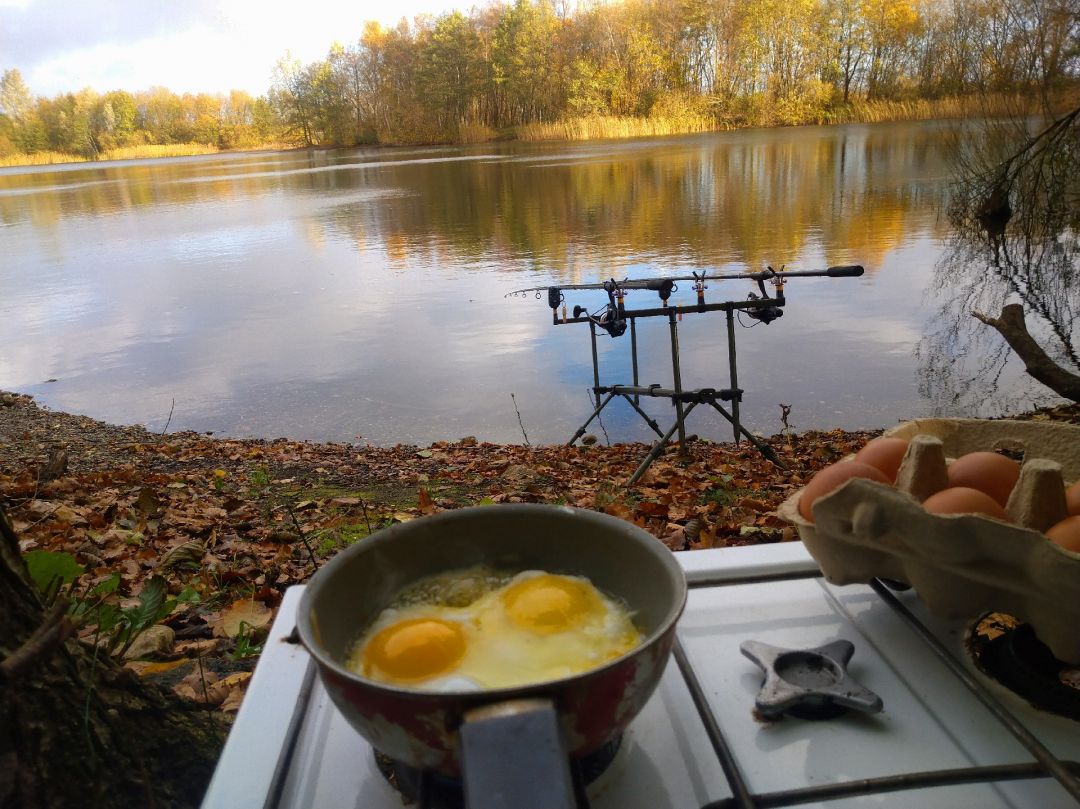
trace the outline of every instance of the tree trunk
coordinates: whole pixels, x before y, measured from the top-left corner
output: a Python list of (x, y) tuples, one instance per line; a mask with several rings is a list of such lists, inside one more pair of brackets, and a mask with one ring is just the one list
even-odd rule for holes
[(1062, 397), (1080, 402), (1080, 376), (1063, 368), (1051, 359), (1027, 331), (1023, 307), (1018, 303), (1004, 306), (998, 319), (977, 312), (973, 313), (974, 317), (997, 330), (1024, 363), (1027, 373)]
[(93, 650), (67, 636), (72, 632), (62, 604), (46, 611), (24, 565), (14, 532), (0, 507), (0, 805), (6, 809), (49, 809), (56, 807), (194, 807), (200, 803), (225, 735), (213, 716), (156, 687), (143, 682), (108, 659), (95, 657)]

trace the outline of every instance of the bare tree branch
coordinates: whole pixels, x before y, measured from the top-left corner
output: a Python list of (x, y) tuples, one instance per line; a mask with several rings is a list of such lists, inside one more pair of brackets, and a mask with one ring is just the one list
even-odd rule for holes
[(1080, 401), (1080, 375), (1074, 374), (1063, 368), (1050, 358), (1027, 330), (1023, 307), (1017, 303), (1004, 306), (999, 317), (995, 318), (973, 311), (974, 317), (997, 330), (1024, 363), (1028, 374), (1060, 395), (1075, 401)]

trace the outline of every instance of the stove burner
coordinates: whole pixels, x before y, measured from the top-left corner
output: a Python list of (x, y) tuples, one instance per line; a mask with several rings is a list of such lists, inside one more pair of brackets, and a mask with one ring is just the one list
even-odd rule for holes
[(969, 648), (976, 663), (981, 671), (1030, 702), (1036, 707), (1067, 718), (1080, 720), (1080, 669), (1058, 660), (1038, 638), (1031, 626), (1004, 614), (990, 613), (977, 623), (969, 641)]
[(843, 639), (808, 650), (790, 650), (748, 639), (740, 645), (741, 652), (765, 671), (765, 680), (755, 702), (758, 712), (769, 719), (785, 713), (804, 719), (827, 719), (837, 717), (850, 708), (872, 714), (881, 711), (883, 706), (880, 697), (862, 686), (847, 674), (846, 667), (854, 652), (854, 645)]
[[(374, 755), (377, 768), (390, 785), (400, 792), (406, 803), (415, 803), (422, 809), (464, 809), (465, 805), (462, 779), (431, 771), (421, 770), (375, 750)], [(587, 809), (588, 805), (585, 788), (599, 777), (613, 761), (621, 746), (622, 738), (621, 734), (598, 750), (570, 762), (576, 803), (579, 809)]]

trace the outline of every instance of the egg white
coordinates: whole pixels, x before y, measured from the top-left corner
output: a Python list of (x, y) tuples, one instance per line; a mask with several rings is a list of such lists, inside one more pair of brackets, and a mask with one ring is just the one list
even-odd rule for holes
[[(563, 631), (534, 632), (511, 619), (506, 608), (505, 592), (517, 583), (548, 574), (537, 570), (522, 571), (510, 579), (490, 577), (491, 587), (467, 606), (448, 606), (438, 603), (415, 603), (413, 595), (383, 611), (361, 636), (349, 657), (349, 667), (364, 676), (400, 687), (442, 692), (512, 687), (557, 679), (592, 669), (622, 654), (640, 643), (642, 636), (633, 624), (631, 612), (625, 605), (607, 596), (582, 577), (559, 576), (585, 584), (590, 593), (588, 610)], [(401, 622), (422, 618), (451, 622), (459, 626), (465, 639), (465, 652), (456, 664), (423, 680), (404, 681), (391, 678), (376, 667), (364, 672), (364, 651), (369, 641), (380, 632)], [(477, 578), (475, 569), (461, 572), (472, 580)], [(440, 576), (440, 580), (453, 582), (453, 577)]]

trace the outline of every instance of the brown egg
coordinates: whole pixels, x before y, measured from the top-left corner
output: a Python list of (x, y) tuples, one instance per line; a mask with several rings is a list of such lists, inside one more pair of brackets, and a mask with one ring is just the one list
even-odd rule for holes
[(853, 477), (866, 478), (887, 485), (888, 481), (882, 472), (874, 466), (852, 460), (840, 462), (824, 468), (817, 472), (803, 490), (799, 503), (800, 514), (806, 519), (813, 523), (812, 506), (817, 499), (839, 487), (842, 483)]
[(1080, 481), (1067, 488), (1065, 492), (1067, 511), (1071, 515), (1080, 515)]
[(953, 461), (946, 469), (950, 487), (967, 487), (977, 489), (993, 497), (1001, 506), (1005, 506), (1009, 496), (1020, 474), (1020, 465), (1011, 459), (993, 452), (974, 452), (962, 456)]
[(1003, 508), (994, 498), (982, 491), (968, 487), (952, 487), (941, 490), (924, 501), (923, 505), (927, 512), (935, 514), (979, 514), (1005, 521), (1007, 518)]
[(1049, 539), (1067, 550), (1080, 553), (1080, 516), (1069, 516), (1047, 530), (1046, 535)]
[(874, 467), (880, 470), (891, 484), (895, 482), (900, 465), (908, 446), (908, 441), (900, 438), (882, 436), (872, 440), (856, 453), (854, 460)]

